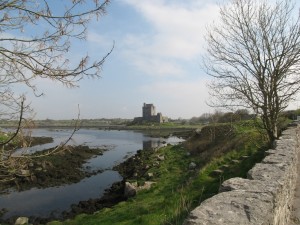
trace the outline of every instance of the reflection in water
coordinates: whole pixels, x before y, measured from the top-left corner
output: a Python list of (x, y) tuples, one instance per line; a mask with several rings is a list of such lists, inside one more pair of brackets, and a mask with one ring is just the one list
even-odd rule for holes
[(148, 141), (143, 141), (143, 149), (146, 150), (151, 150), (162, 146), (162, 142), (159, 140), (146, 140)]
[[(143, 133), (131, 131), (118, 131), (112, 130), (108, 131), (92, 129), (81, 129), (73, 136), (71, 144), (78, 145), (83, 144), (92, 147), (111, 146), (104, 154), (88, 160), (84, 167), (92, 171), (96, 171), (100, 170), (105, 172), (82, 180), (81, 182), (75, 184), (49, 188), (43, 189), (33, 189), (21, 192), (12, 192), (8, 194), (4, 194), (0, 195), (0, 210), (4, 208), (8, 210), (1, 219), (5, 219), (15, 215), (20, 216), (28, 216), (46, 217), (50, 215), (58, 215), (63, 211), (70, 209), (71, 204), (77, 204), (79, 201), (102, 197), (103, 191), (108, 188), (114, 183), (119, 181), (123, 178), (115, 171), (111, 171), (114, 166), (124, 161), (127, 156), (129, 157), (135, 154), (137, 150), (142, 149), (157, 148), (163, 143), (175, 144), (183, 140), (172, 136), (166, 139), (162, 138), (154, 138), (146, 136)], [(54, 137), (54, 143), (52, 143), (26, 149), (31, 153), (55, 146), (65, 140), (69, 135), (72, 130), (60, 130), (34, 129), (31, 136), (39, 136)]]
[(122, 180), (122, 177), (115, 171), (106, 171), (102, 173), (85, 179), (78, 183), (58, 187), (54, 187), (42, 189), (38, 189), (34, 188), (26, 191), (10, 193), (1, 196), (0, 203), (0, 208), (4, 208), (8, 210), (1, 219), (6, 219), (12, 216), (36, 216), (45, 218), (51, 216), (59, 217), (62, 211), (69, 210), (71, 205), (83, 200), (87, 200), (91, 198), (98, 198), (102, 196), (105, 189), (109, 188), (114, 183)]

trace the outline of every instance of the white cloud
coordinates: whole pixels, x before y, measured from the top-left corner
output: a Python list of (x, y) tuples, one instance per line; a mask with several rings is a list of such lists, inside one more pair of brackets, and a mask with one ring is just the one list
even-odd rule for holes
[(202, 5), (193, 4), (189, 3), (185, 5), (183, 4), (167, 4), (166, 1), (143, 1), (129, 0), (133, 6), (136, 6), (143, 15), (156, 29), (157, 33), (155, 37), (155, 42), (152, 47), (154, 47), (158, 54), (162, 53), (167, 56), (188, 60), (201, 53), (203, 44), (203, 35), (205, 32), (205, 27), (208, 23), (217, 18), (218, 12), (218, 6), (214, 4)]
[(145, 73), (155, 77), (163, 77), (167, 76), (180, 77), (185, 73), (183, 69), (180, 65), (176, 65), (178, 64), (172, 62), (172, 60), (165, 60), (163, 61), (157, 58), (146, 58), (148, 59), (141, 58), (137, 55), (131, 57), (132, 61), (136, 68), (144, 72)]
[(92, 31), (87, 34), (87, 41), (91, 43), (88, 43), (95, 47), (96, 46), (97, 48), (101, 47), (105, 49), (108, 49), (112, 47), (113, 41), (109, 38), (107, 36), (101, 35), (97, 33), (95, 32), (97, 31)]
[(131, 34), (125, 37), (124, 44), (126, 51), (124, 55), (131, 57), (132, 61), (137, 68), (142, 71), (149, 74), (149, 66), (153, 65), (153, 62), (158, 62), (162, 68), (169, 68), (157, 72), (165, 75), (184, 74), (183, 70), (176, 60), (186, 61), (198, 58), (203, 51), (205, 26), (217, 18), (218, 12), (218, 6), (215, 4), (204, 4), (199, 1), (188, 1), (184, 3), (181, 1), (172, 3), (162, 0), (146, 0), (142, 1), (136, 0), (124, 0), (124, 2), (135, 8), (148, 22), (154, 32), (147, 31), (145, 27), (145, 34)]

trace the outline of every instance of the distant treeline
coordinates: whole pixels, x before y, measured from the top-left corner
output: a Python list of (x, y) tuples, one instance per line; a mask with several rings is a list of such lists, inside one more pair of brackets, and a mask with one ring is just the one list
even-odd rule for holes
[[(37, 128), (54, 127), (74, 127), (76, 124), (80, 127), (111, 127), (109, 128), (118, 127), (124, 127), (131, 124), (132, 119), (113, 118), (108, 119), (106, 118), (102, 118), (98, 119), (88, 119), (74, 120), (76, 119), (68, 120), (55, 120), (51, 119), (39, 120), (34, 120), (29, 127)], [(240, 109), (233, 112), (228, 112), (216, 111), (213, 113), (204, 113), (198, 117), (193, 117), (189, 119), (180, 119), (182, 118), (174, 119), (169, 119), (169, 124), (194, 125), (200, 125), (212, 123), (223, 123), (234, 122), (253, 119), (257, 116), (245, 109)], [(300, 116), (300, 109), (296, 110), (291, 110), (285, 111), (280, 114), (282, 119), (296, 120), (298, 115)], [(15, 127), (18, 125), (18, 121), (14, 120), (8, 120), (2, 119), (0, 122), (0, 127), (4, 128), (7, 127)]]
[[(216, 111), (213, 113), (203, 113), (201, 116), (197, 117), (193, 117), (190, 119), (179, 119), (175, 121), (182, 123), (180, 124), (187, 124), (194, 125), (198, 124), (219, 123), (224, 123), (241, 121), (246, 120), (254, 119), (258, 116), (254, 113), (250, 113), (247, 109), (240, 109), (233, 112), (228, 112)], [(296, 120), (298, 115), (300, 116), (300, 109), (296, 110), (291, 110), (285, 111), (281, 113), (281, 118), (283, 119)]]
[[(120, 126), (124, 126), (132, 120), (126, 119), (117, 118), (109, 119), (102, 118), (100, 119), (86, 119), (74, 120), (76, 119), (68, 120), (55, 120), (51, 119), (39, 120), (35, 120), (30, 123), (30, 127), (36, 128), (43, 127), (72, 127), (76, 126), (83, 127), (91, 127)], [(12, 127), (17, 126), (18, 122), (19, 121), (13, 120), (0, 120), (0, 127)]]

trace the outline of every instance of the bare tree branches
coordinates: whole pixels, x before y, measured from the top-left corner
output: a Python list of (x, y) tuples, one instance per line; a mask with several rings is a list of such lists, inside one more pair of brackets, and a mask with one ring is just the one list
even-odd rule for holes
[[(39, 93), (34, 81), (39, 78), (44, 78), (60, 82), (68, 87), (77, 87), (78, 81), (85, 77), (99, 77), (104, 62), (111, 53), (114, 47), (113, 42), (111, 50), (91, 63), (88, 55), (84, 55), (77, 62), (73, 62), (68, 56), (71, 46), (72, 40), (85, 40), (88, 24), (92, 18), (98, 18), (106, 13), (106, 9), (110, 1), (108, 0), (95, 0), (91, 1), (81, 0), (51, 1), (53, 0), (2, 0), (0, 3), (0, 119), (18, 119), (19, 123), (15, 133), (7, 140), (0, 143), (0, 182), (13, 180), (15, 176), (27, 176), (27, 163), (33, 158), (26, 155), (14, 155), (14, 149), (6, 149), (8, 143), (15, 139), (20, 132), (26, 114), (31, 108), (25, 104), (25, 96), (16, 94), (14, 87), (17, 85), (30, 88), (37, 97), (43, 93)], [(66, 142), (49, 152), (50, 155), (59, 152), (73, 136), (78, 127), (76, 125), (70, 137)]]
[(233, 0), (227, 5), (222, 7), (220, 11), (221, 19), (220, 24), (214, 25), (210, 28), (207, 38), (208, 47), (207, 51), (208, 53), (205, 59), (205, 66), (208, 73), (215, 78), (210, 87), (213, 95), (217, 101), (215, 105), (224, 106), (241, 106), (253, 109), (257, 114), (261, 115), (265, 128), (268, 132), (270, 140), (274, 140), (277, 136), (277, 125), (279, 113), (287, 107), (289, 102), (295, 98), (295, 94), (299, 92), (300, 88), (300, 16), (293, 20), (293, 5), (290, 0), (283, 0), (276, 3), (272, 4), (265, 0), (261, 1), (255, 0)]
[(87, 2), (83, 0), (53, 1), (45, 0), (41, 1), (35, 0), (6, 0), (0, 2), (0, 110), (0, 116), (5, 114), (18, 116), (20, 111), (20, 104), (13, 88), (16, 85), (25, 86), (30, 88), (36, 96), (40, 96), (44, 93), (39, 93), (34, 81), (39, 78), (44, 78), (57, 81), (68, 87), (76, 87), (81, 79), (85, 77), (99, 77), (104, 62), (111, 53), (113, 49), (113, 43), (110, 51), (101, 58), (91, 63), (89, 56), (83, 56), (77, 63), (70, 60), (67, 56), (71, 46), (71, 41), (78, 39), (85, 39), (86, 35), (87, 25), (93, 17), (99, 17), (105, 14), (109, 0), (96, 0)]
[(19, 119), (17, 129), (11, 137), (7, 140), (3, 142), (0, 142), (0, 147), (2, 147), (7, 144), (9, 143), (16, 137), (19, 132), (21, 128), (21, 125), (23, 117), (24, 105), (24, 100), (25, 102), (24, 97), (21, 102), (20, 116)]
[[(69, 50), (72, 39), (84, 39), (86, 34), (87, 24), (93, 16), (99, 17), (105, 13), (106, 7), (110, 1), (106, 0), (101, 3), (97, 0), (92, 2), (86, 3), (82, 0), (72, 1), (62, 1), (58, 2), (29, 0), (8, 0), (1, 3), (0, 7), (2, 18), (0, 16), (0, 76), (4, 78), (11, 83), (25, 83), (29, 86), (32, 86), (31, 81), (37, 77), (48, 78), (60, 81), (68, 86), (74, 86), (76, 82), (84, 76), (99, 76), (101, 66), (110, 52), (100, 60), (93, 63), (88, 63), (88, 56), (83, 57), (74, 68), (70, 66), (69, 59), (64, 56)], [(66, 8), (61, 13), (59, 8)], [(34, 33), (32, 29), (36, 29)]]
[[(4, 183), (13, 181), (17, 182), (16, 179), (21, 178), (27, 177), (29, 178), (35, 174), (30, 170), (29, 165), (33, 160), (43, 158), (50, 155), (58, 154), (70, 149), (67, 145), (74, 135), (80, 128), (80, 111), (78, 106), (78, 117), (75, 122), (74, 127), (68, 138), (63, 142), (57, 146), (47, 151), (43, 151), (43, 153), (31, 155), (26, 152), (27, 148), (25, 148), (30, 146), (30, 142), (28, 145), (26, 138), (28, 138), (27, 136), (23, 136), (22, 126), (21, 123), (23, 119), (23, 111), (24, 103), (23, 101), (20, 117), (16, 131), (5, 141), (0, 144), (0, 183)], [(23, 142), (24, 151), (20, 152), (16, 152), (14, 148), (10, 145), (11, 141), (17, 139), (17, 142)]]

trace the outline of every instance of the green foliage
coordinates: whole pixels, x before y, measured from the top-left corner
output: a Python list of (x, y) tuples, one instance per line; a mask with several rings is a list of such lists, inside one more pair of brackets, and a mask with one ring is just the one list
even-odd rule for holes
[[(8, 141), (13, 135), (13, 133), (7, 133), (0, 131), (0, 143), (4, 143)], [(15, 147), (18, 146), (20, 146), (21, 139), (23, 139), (19, 136), (21, 135), (18, 135), (8, 144)]]
[[(155, 174), (151, 181), (156, 182), (149, 190), (142, 190), (138, 192), (137, 196), (119, 204), (111, 208), (104, 209), (92, 215), (79, 215), (74, 219), (65, 221), (62, 223), (71, 225), (78, 224), (121, 224), (126, 225), (149, 224), (182, 224), (188, 213), (202, 201), (216, 194), (222, 181), (235, 176), (246, 177), (247, 172), (255, 163), (260, 161), (263, 157), (266, 142), (261, 137), (261, 132), (255, 129), (252, 123), (248, 124), (244, 123), (226, 127), (233, 129), (232, 134), (229, 139), (223, 138), (216, 142), (207, 149), (201, 153), (197, 152), (191, 155), (186, 153), (188, 149), (181, 145), (175, 146), (167, 146), (160, 149), (150, 157), (146, 164), (153, 165), (158, 154), (164, 156), (165, 160), (160, 162), (159, 166), (152, 166), (147, 172)], [(223, 149), (221, 157), (207, 152), (214, 151), (216, 146), (227, 146), (228, 149)], [(194, 170), (189, 170), (189, 164), (194, 161), (198, 168)], [(215, 175), (214, 170), (224, 171), (222, 173)], [(63, 224), (59, 222), (52, 222), (51, 225)], [(203, 144), (200, 140), (198, 143)], [(140, 181), (141, 185), (144, 182)], [(195, 138), (191, 140), (195, 141)]]
[(8, 136), (4, 133), (1, 132), (0, 135), (0, 142), (4, 142), (8, 140)]
[[(80, 126), (83, 127), (98, 127), (117, 126), (125, 126), (132, 120), (126, 119), (116, 118), (108, 119), (103, 118), (99, 119), (81, 119), (80, 122)], [(69, 128), (69, 127), (73, 128), (75, 123), (78, 121), (74, 120), (57, 120), (48, 119), (44, 120), (35, 120), (33, 124), (37, 127), (56, 127), (54, 128), (61, 127), (65, 127)], [(18, 121), (17, 121), (0, 120), (0, 126), (3, 127), (17, 127)]]

